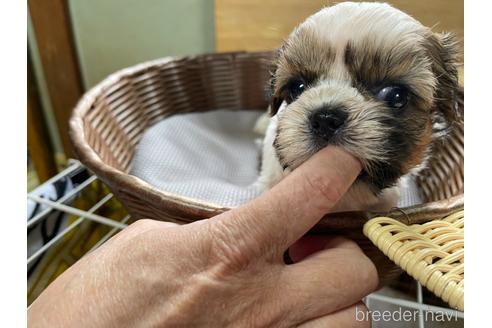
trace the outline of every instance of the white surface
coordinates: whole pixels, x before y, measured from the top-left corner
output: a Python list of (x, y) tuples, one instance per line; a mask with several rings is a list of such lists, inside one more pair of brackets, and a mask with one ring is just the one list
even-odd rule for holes
[(252, 199), (260, 193), (259, 189), (254, 185), (258, 175), (260, 149), (254, 140), (259, 136), (252, 131), (257, 119), (263, 112), (257, 111), (247, 111), (235, 112), (222, 110), (203, 113), (193, 113), (173, 116), (158, 123), (146, 131), (136, 149), (130, 173), (162, 190), (224, 206), (236, 206)]

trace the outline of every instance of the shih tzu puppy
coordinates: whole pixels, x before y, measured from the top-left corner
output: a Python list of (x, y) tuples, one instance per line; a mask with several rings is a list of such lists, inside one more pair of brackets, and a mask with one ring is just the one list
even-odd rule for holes
[(396, 205), (399, 185), (423, 168), (432, 152), (432, 146), (459, 117), (458, 107), (462, 104), (463, 92), (458, 82), (457, 66), (458, 46), (452, 34), (436, 34), (408, 15), (386, 4), (345, 2), (325, 8), (308, 18), (293, 31), (278, 52), (271, 80), (271, 102), (269, 108), (270, 117), (266, 123), (259, 185), (264, 189), (270, 188), (320, 149), (328, 145), (338, 146), (357, 157), (363, 165), (363, 171), (333, 211), (362, 210), (386, 211)]

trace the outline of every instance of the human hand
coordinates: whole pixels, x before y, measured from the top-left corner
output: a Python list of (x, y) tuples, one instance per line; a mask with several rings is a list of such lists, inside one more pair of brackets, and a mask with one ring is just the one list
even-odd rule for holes
[[(378, 283), (376, 268), (354, 242), (338, 237), (306, 237), (295, 243), (328, 212), (354, 181), (361, 169), (359, 162), (352, 156), (337, 148), (327, 147), (316, 154), (274, 187), (249, 203), (212, 218), (181, 226), (170, 223), (148, 220), (139, 220), (112, 238), (97, 250), (78, 261), (50, 285), (28, 309), (28, 322), (30, 327), (68, 327), (201, 326), (223, 327), (232, 326), (270, 326), (289, 327), (294, 326), (347, 327), (370, 326), (369, 322), (356, 321), (355, 309), (366, 311), (361, 299), (375, 289)], [(285, 265), (282, 255), (291, 245), (290, 254), (296, 264)]]

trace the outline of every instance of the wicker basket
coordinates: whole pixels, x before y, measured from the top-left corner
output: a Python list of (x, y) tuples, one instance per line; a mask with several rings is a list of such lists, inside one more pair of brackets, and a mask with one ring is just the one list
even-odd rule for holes
[[(147, 218), (185, 223), (214, 216), (229, 209), (223, 207), (159, 190), (138, 178), (128, 174), (134, 150), (145, 130), (154, 124), (174, 114), (219, 109), (241, 110), (246, 109), (267, 109), (265, 88), (269, 75), (271, 52), (256, 53), (240, 52), (160, 59), (122, 70), (110, 76), (84, 95), (75, 109), (70, 124), (70, 134), (80, 160), (98, 175), (112, 190), (116, 196), (135, 218)], [(383, 279), (394, 272), (395, 265), (362, 234), (362, 226), (371, 219), (383, 215), (408, 224), (416, 224), (443, 218), (463, 208), (463, 125), (457, 125), (448, 139), (435, 145), (430, 167), (418, 178), (418, 185), (425, 204), (396, 210), (389, 213), (352, 212), (326, 216), (313, 228), (312, 233), (334, 233), (346, 235), (356, 240), (377, 265)]]

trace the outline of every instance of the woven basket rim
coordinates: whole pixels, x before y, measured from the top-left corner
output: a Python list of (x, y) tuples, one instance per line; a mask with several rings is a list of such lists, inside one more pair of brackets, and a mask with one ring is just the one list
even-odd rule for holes
[[(86, 143), (82, 117), (89, 110), (101, 91), (111, 88), (115, 82), (140, 72), (176, 61), (197, 58), (206, 58), (210, 56), (231, 56), (272, 53), (268, 51), (249, 52), (241, 51), (239, 52), (216, 53), (188, 56), (170, 56), (147, 61), (121, 69), (111, 74), (87, 91), (79, 101), (74, 109), (69, 122), (69, 135), (76, 153), (81, 161), (98, 176), (104, 177), (106, 181), (112, 181), (122, 190), (135, 193), (135, 189), (145, 193), (146, 197), (153, 201), (165, 200), (170, 201), (180, 207), (192, 209), (206, 218), (231, 209), (231, 207), (222, 206), (218, 204), (180, 195), (159, 189), (147, 182), (105, 163), (95, 151)], [(403, 222), (414, 223), (420, 223), (441, 218), (456, 210), (463, 208), (465, 195), (461, 194), (451, 198), (438, 201), (427, 202), (409, 207), (398, 208), (389, 212), (381, 213), (362, 211), (327, 214), (322, 221), (330, 220), (332, 225), (341, 227), (349, 220), (353, 221), (349, 226), (357, 225), (361, 227), (365, 222), (374, 217), (384, 215), (392, 216)]]
[(172, 61), (190, 58), (190, 56), (173, 56), (147, 61), (130, 67), (124, 68), (113, 73), (87, 91), (79, 101), (73, 111), (72, 116), (69, 122), (69, 134), (77, 154), (83, 163), (98, 175), (110, 177), (120, 183), (124, 187), (137, 187), (148, 190), (152, 194), (156, 196), (168, 198), (184, 206), (208, 208), (213, 211), (224, 211), (230, 209), (219, 205), (191, 198), (160, 190), (143, 180), (135, 176), (128, 174), (105, 163), (93, 149), (86, 144), (85, 139), (85, 132), (83, 128), (83, 124), (82, 117), (90, 108), (92, 104), (101, 91), (111, 87), (114, 83), (120, 79), (156, 66), (163, 65)]

